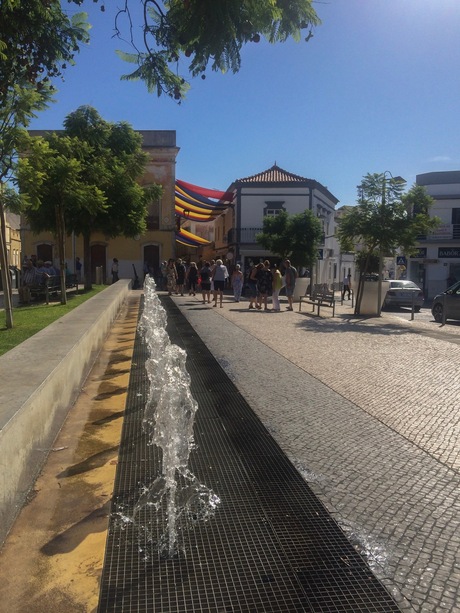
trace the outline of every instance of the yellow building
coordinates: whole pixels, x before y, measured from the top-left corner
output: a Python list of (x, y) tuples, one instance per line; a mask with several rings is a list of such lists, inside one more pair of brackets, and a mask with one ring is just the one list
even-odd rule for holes
[(5, 213), (6, 228), (6, 240), (7, 260), (12, 268), (13, 267), (20, 268), (21, 264), (21, 246), (20, 223), (20, 216), (7, 212)]
[[(149, 158), (145, 173), (141, 181), (141, 185), (160, 184), (163, 188), (163, 194), (160, 200), (151, 203), (148, 212), (146, 233), (130, 239), (120, 237), (113, 239), (101, 233), (94, 233), (91, 238), (91, 268), (92, 282), (96, 282), (96, 268), (102, 271), (102, 282), (110, 283), (111, 261), (116, 257), (119, 261), (119, 278), (132, 278), (134, 274), (134, 267), (139, 277), (143, 278), (144, 262), (156, 276), (161, 262), (176, 255), (175, 227), (175, 172), (176, 158), (179, 150), (176, 146), (176, 132), (172, 130), (140, 130), (143, 140), (143, 150), (148, 154)], [(21, 218), (22, 259), (34, 255), (43, 261), (50, 260), (58, 267), (59, 262), (56, 242), (53, 233), (33, 234), (26, 220)], [(66, 250), (66, 261), (70, 271), (74, 273), (76, 256), (83, 260), (83, 239), (79, 236), (72, 236), (67, 239)], [(43, 136), (48, 132), (31, 130), (30, 136)]]

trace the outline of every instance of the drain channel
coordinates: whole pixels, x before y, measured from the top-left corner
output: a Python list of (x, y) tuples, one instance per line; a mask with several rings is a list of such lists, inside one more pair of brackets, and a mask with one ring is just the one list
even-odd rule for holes
[[(98, 613), (277, 612), (390, 613), (400, 611), (389, 594), (378, 581), (249, 406), (171, 299), (164, 297), (162, 303), (168, 314), (168, 332), (172, 342), (186, 350), (192, 393), (199, 405), (194, 434), (196, 445), (190, 456), (190, 470), (219, 496), (221, 502), (214, 518), (206, 523), (193, 525), (181, 534), (185, 554), (172, 559), (163, 559), (153, 544), (165, 528), (161, 513), (145, 507), (136, 524), (122, 522), (116, 512), (111, 515)], [(142, 419), (148, 384), (144, 366), (147, 357), (144, 342), (138, 335), (135, 344), (112, 506), (112, 510), (131, 509), (138, 498), (140, 486), (151, 482), (158, 471), (158, 450), (148, 444), (148, 436), (142, 432)]]

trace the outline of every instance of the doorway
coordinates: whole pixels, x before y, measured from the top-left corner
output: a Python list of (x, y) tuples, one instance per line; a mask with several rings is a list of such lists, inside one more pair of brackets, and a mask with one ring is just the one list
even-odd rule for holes
[(96, 284), (96, 267), (102, 267), (102, 282), (104, 285), (107, 277), (106, 270), (106, 245), (99, 244), (91, 245), (91, 282)]

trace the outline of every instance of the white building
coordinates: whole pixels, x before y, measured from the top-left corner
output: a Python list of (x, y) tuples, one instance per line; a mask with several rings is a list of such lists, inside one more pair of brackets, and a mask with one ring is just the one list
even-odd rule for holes
[(268, 252), (256, 243), (255, 236), (263, 230), (263, 219), (267, 216), (274, 216), (284, 210), (291, 215), (310, 210), (320, 219), (323, 227), (324, 238), (319, 251), (319, 260), (313, 274), (315, 282), (332, 284), (341, 280), (340, 257), (333, 236), (335, 232), (335, 209), (338, 199), (329, 192), (327, 188), (315, 180), (305, 178), (283, 170), (276, 165), (258, 174), (236, 180), (228, 189), (236, 194), (234, 206), (227, 213), (216, 220), (214, 237), (216, 253), (241, 264), (245, 270), (251, 264), (267, 258), (274, 260), (280, 259)]
[(424, 290), (426, 299), (430, 300), (437, 294), (445, 290), (453, 279), (460, 280), (460, 171), (445, 171), (443, 172), (434, 172), (417, 175), (416, 184), (425, 187), (426, 191), (436, 201), (431, 210), (431, 215), (441, 218), (441, 225), (432, 233), (419, 238), (417, 256), (408, 258), (408, 278), (418, 283)]

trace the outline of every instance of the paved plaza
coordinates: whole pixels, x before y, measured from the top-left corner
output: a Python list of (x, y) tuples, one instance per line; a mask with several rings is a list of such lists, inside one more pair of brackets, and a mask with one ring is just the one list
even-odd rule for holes
[(385, 314), (380, 318), (356, 318), (346, 301), (333, 319), (326, 309), (319, 319), (306, 309), (278, 313), (248, 310), (245, 302), (235, 303), (227, 296), (221, 309), (202, 304), (198, 297), (173, 297), (176, 303), (279, 444), (358, 550), (364, 555), (375, 574), (395, 598), (402, 611), (460, 611), (460, 503), (459, 388), (460, 328), (454, 323), (443, 327), (431, 322), (404, 321), (393, 314)]
[[(162, 297), (173, 301), (196, 331), (256, 414), (394, 599), (401, 611), (428, 612), (460, 612), (460, 513), (458, 368), (460, 347), (460, 325), (456, 321), (443, 326), (416, 315), (414, 321), (403, 320), (394, 313), (385, 313), (379, 318), (356, 318), (348, 301), (338, 307), (334, 319), (327, 308), (317, 318), (306, 305), (289, 313), (283, 303), (281, 313), (250, 310), (244, 298), (238, 305), (227, 295), (222, 308), (203, 305), (199, 297)], [(141, 292), (132, 291), (111, 336), (112, 353), (102, 352), (103, 363), (88, 381), (61, 434), (37, 490), (37, 497), (26, 506), (3, 554), (4, 587), (1, 599), (17, 603), (9, 611), (69, 611), (64, 600), (60, 609), (54, 595), (68, 594), (82, 606), (73, 610), (89, 611), (88, 604), (97, 602), (99, 568), (103, 561), (105, 507), (112, 485), (112, 475), (97, 487), (101, 498), (92, 511), (87, 494), (80, 494), (101, 481), (100, 471), (105, 467), (113, 471), (118, 453), (117, 430), (111, 443), (98, 443), (94, 433), (121, 425), (123, 395), (118, 388), (120, 371), (126, 379), (130, 369), (120, 359), (132, 342)], [(74, 435), (85, 427), (103, 452), (88, 451), (90, 459), (76, 464), (71, 447), (87, 447), (88, 434)], [(58, 588), (57, 583), (63, 576), (60, 563), (76, 577)], [(69, 504), (80, 498), (83, 510), (69, 514)], [(83, 482), (73, 467), (84, 466), (90, 484)], [(54, 607), (36, 608), (36, 599), (52, 603)], [(98, 560), (79, 559), (89, 549)], [(69, 493), (72, 483), (77, 482), (77, 492)], [(88, 519), (94, 516), (98, 523), (95, 527)], [(18, 576), (28, 577), (26, 582), (18, 582)], [(102, 412), (101, 399), (108, 403)], [(41, 570), (35, 578), (33, 568)], [(87, 545), (82, 553), (80, 542)]]

